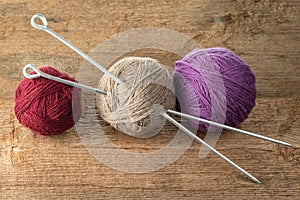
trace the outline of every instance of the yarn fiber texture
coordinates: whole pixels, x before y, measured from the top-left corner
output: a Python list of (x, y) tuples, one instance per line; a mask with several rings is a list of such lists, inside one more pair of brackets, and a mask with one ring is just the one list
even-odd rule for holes
[[(15, 109), (14, 107), (15, 114), (20, 123), (34, 132), (43, 135), (53, 135), (60, 134), (72, 127), (78, 121), (81, 116), (81, 90), (64, 84), (41, 77), (33, 79), (23, 79), (17, 88), (15, 96)], [(40, 71), (54, 76), (74, 82), (75, 80), (66, 74), (61, 72), (49, 66), (39, 68)]]
[(122, 85), (117, 83), (107, 76), (105, 75), (99, 80), (99, 89), (107, 91), (108, 95), (97, 94), (97, 106), (100, 112), (100, 116), (112, 126), (118, 130), (129, 135), (142, 138), (149, 137), (153, 135), (163, 127), (165, 120), (161, 115), (164, 109), (174, 109), (176, 100), (174, 92), (172, 90), (172, 74), (162, 65), (156, 60), (151, 58), (137, 57), (126, 57), (115, 63), (108, 71), (123, 81)]
[[(216, 104), (214, 111), (215, 116), (222, 116), (222, 108), (226, 109), (225, 123), (223, 119), (223, 122), (227, 125), (232, 126), (236, 126), (243, 122), (248, 116), (255, 104), (256, 95), (255, 76), (248, 65), (237, 55), (233, 52), (225, 48), (218, 48), (196, 49), (189, 53), (182, 60), (177, 61), (173, 75), (175, 87), (176, 95), (180, 103), (180, 107), (182, 112), (209, 120), (211, 121), (212, 111), (211, 97), (213, 92), (215, 96), (220, 96), (222, 86), (221, 88), (217, 83), (214, 84), (215, 79), (217, 81), (212, 72), (213, 70), (217, 70), (218, 74), (223, 82), (222, 85), (225, 89), (225, 100), (220, 99)], [(209, 126), (206, 124), (196, 123), (200, 131), (207, 132)], [(216, 119), (218, 120), (222, 121), (222, 119)], [(206, 83), (212, 83), (210, 85)]]

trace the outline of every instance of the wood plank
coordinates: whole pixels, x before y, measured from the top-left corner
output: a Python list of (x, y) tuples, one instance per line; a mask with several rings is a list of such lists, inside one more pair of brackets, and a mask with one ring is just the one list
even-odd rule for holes
[[(184, 199), (297, 199), (300, 191), (300, 122), (299, 118), (300, 102), (299, 87), (300, 83), (299, 70), (300, 59), (299, 38), (300, 1), (266, 0), (248, 1), (244, 0), (230, 1), (217, 0), (151, 1), (142, 0), (136, 1), (47, 1), (43, 2), (12, 0), (2, 0), (0, 4), (0, 117), (0, 199)], [(261, 180), (263, 184), (254, 184), (245, 177), (212, 153), (202, 159), (198, 158), (200, 145), (194, 141), (184, 154), (172, 164), (162, 169), (148, 173), (127, 173), (112, 169), (93, 157), (85, 147), (78, 135), (75, 127), (60, 136), (46, 137), (34, 134), (20, 124), (14, 116), (14, 93), (18, 84), (23, 78), (21, 71), (24, 65), (32, 63), (38, 66), (51, 65), (75, 77), (82, 63), (83, 59), (46, 33), (32, 28), (29, 23), (31, 16), (38, 12), (44, 14), (49, 20), (49, 26), (71, 41), (85, 52), (89, 52), (102, 42), (115, 34), (134, 28), (153, 27), (169, 28), (185, 34), (198, 42), (204, 47), (222, 46), (236, 51), (252, 68), (257, 77), (258, 100), (256, 106), (247, 120), (242, 124), (241, 128), (291, 143), (295, 146), (289, 148), (228, 131), (224, 131), (215, 147)], [(159, 149), (168, 143), (174, 136), (177, 130), (174, 126), (167, 124), (161, 133), (147, 140), (133, 138), (116, 131), (103, 122), (107, 137), (122, 149), (134, 152), (151, 152)], [(144, 49), (123, 55), (149, 56), (159, 59), (162, 63), (172, 66), (175, 60), (180, 59), (178, 55), (153, 49)], [(199, 133), (203, 139), (205, 134)]]

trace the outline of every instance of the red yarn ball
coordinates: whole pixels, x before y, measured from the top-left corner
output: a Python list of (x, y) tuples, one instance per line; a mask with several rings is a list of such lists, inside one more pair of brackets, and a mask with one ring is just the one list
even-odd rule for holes
[[(77, 88), (41, 77), (33, 79), (25, 78), (19, 85), (16, 91), (15, 98), (15, 106), (14, 110), (17, 118), (22, 125), (30, 129), (34, 132), (43, 135), (53, 135), (60, 134), (72, 127), (81, 117), (81, 90)], [(39, 68), (40, 71), (67, 80), (74, 81), (76, 80), (66, 74), (59, 71), (52, 67), (48, 66), (46, 67)], [(33, 75), (36, 72), (32, 72)]]

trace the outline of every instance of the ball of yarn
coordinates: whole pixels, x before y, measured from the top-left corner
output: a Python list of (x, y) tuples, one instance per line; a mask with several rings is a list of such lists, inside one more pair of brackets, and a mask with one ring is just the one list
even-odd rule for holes
[(165, 120), (161, 115), (164, 109), (169, 109), (174, 108), (176, 99), (172, 89), (172, 74), (170, 74), (168, 70), (155, 59), (140, 57), (127, 57), (120, 60), (111, 67), (108, 71), (123, 81), (121, 85), (105, 75), (99, 80), (99, 89), (107, 91), (108, 95), (97, 94), (97, 104), (101, 117), (116, 129), (129, 135), (142, 138), (150, 137), (156, 133), (163, 127)]
[[(43, 135), (54, 135), (62, 133), (70, 128), (78, 121), (81, 116), (81, 93), (80, 89), (76, 88), (54, 81), (41, 77), (33, 79), (23, 79), (17, 88), (15, 96), (15, 106), (14, 110), (17, 118), (22, 125), (30, 129), (34, 132)], [(74, 79), (50, 66), (38, 68), (40, 71), (66, 80), (75, 81)]]
[[(233, 126), (237, 126), (247, 118), (252, 109), (255, 105), (256, 93), (255, 80), (255, 76), (248, 65), (237, 55), (233, 52), (225, 48), (210, 48), (206, 49), (196, 49), (189, 53), (181, 60), (176, 62), (175, 70), (173, 75), (175, 86), (176, 95), (180, 103), (181, 111), (188, 114), (211, 120), (212, 113), (212, 109), (211, 97), (213, 92), (215, 96), (221, 97), (221, 90), (225, 90), (225, 101), (219, 100), (214, 107), (218, 108), (213, 110), (215, 116), (222, 116), (222, 110), (224, 113), (224, 108), (226, 109), (223, 121), (226, 125)], [(197, 123), (199, 130), (206, 132), (209, 126), (207, 124)], [(222, 83), (218, 82), (216, 76), (221, 77)], [(221, 106), (224, 101), (226, 105)], [(214, 70), (218, 73), (213, 73)]]

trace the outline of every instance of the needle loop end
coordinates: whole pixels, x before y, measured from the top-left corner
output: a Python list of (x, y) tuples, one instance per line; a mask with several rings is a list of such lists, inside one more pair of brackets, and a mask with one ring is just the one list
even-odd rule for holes
[[(31, 79), (37, 78), (41, 76), (41, 74), (39, 70), (32, 64), (27, 64), (23, 69), (23, 74), (26, 78)], [(28, 73), (28, 71), (29, 69), (34, 70), (32, 71), (36, 72), (36, 74), (32, 74)]]
[[(42, 30), (44, 30), (48, 28), (48, 24), (47, 20), (44, 15), (38, 13), (34, 15), (33, 15), (31, 19), (31, 24), (34, 28)], [(37, 25), (36, 20), (39, 19), (41, 20), (43, 24), (41, 25), (42, 24), (38, 24)]]

